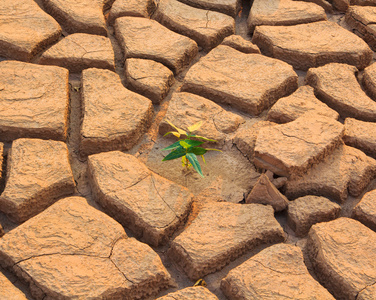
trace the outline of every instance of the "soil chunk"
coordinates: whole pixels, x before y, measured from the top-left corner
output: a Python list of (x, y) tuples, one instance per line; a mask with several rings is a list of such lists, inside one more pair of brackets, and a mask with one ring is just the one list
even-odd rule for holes
[(7, 172), (8, 172), (5, 189), (0, 198), (0, 210), (8, 215), (12, 219), (19, 223), (23, 222), (41, 212), (56, 201), (60, 197), (69, 195), (74, 193), (75, 185), (71, 168), (68, 158), (68, 148), (63, 142), (35, 139), (19, 139), (14, 141), (8, 158)]
[(253, 43), (257, 44), (263, 54), (282, 60), (290, 64), (297, 69), (306, 70), (312, 67), (318, 67), (332, 62), (352, 64), (359, 69), (363, 69), (369, 65), (372, 59), (373, 52), (365, 42), (359, 37), (333, 22), (327, 21), (321, 21), (306, 24), (302, 24), (291, 26), (258, 26), (255, 31), (252, 40)]
[(221, 45), (214, 49), (197, 63), (191, 67), (186, 76), (182, 87), (182, 91), (194, 93), (219, 103), (225, 103), (253, 115), (258, 115), (264, 110), (268, 108), (279, 98), (290, 94), (297, 89), (297, 76), (290, 65), (275, 59), (270, 58), (257, 54), (246, 54), (229, 47)]
[(108, 69), (115, 71), (114, 54), (110, 39), (105, 37), (81, 33), (75, 33), (77, 34), (72, 34), (63, 39), (43, 53), (39, 61), (40, 64), (49, 65), (57, 65), (68, 69), (74, 73), (78, 73), (85, 69), (94, 67)]

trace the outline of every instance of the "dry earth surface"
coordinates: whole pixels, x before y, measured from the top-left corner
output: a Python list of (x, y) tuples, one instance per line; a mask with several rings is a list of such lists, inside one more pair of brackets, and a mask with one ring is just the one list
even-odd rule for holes
[[(376, 41), (376, 0), (0, 0), (0, 300), (33, 299), (161, 299), (165, 300), (284, 299), (376, 299)], [(178, 161), (161, 162), (167, 153), (160, 150), (177, 140), (163, 135), (172, 129), (170, 122), (184, 129), (200, 120), (203, 124), (196, 133), (218, 141), (206, 146), (222, 150), (207, 152), (202, 178), (192, 170), (185, 170)]]

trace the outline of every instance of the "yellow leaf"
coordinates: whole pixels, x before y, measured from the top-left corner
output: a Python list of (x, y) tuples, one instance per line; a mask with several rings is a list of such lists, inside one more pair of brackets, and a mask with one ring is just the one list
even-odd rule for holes
[(201, 127), (202, 125), (202, 121), (200, 121), (198, 122), (193, 125), (189, 127), (188, 128), (189, 132), (191, 132), (195, 131)]

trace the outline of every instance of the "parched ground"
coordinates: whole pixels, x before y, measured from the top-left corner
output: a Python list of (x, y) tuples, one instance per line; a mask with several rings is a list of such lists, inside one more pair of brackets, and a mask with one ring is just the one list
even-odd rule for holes
[[(161, 299), (165, 300), (340, 299), (368, 300), (376, 298), (376, 14), (376, 0), (4, 0), (0, 0), (0, 300), (31, 299)], [(185, 129), (199, 121), (203, 122), (196, 134), (218, 141), (204, 146), (221, 150), (208, 152), (205, 163), (200, 159), (204, 177), (183, 168), (178, 160), (161, 162), (167, 153), (161, 150), (177, 140), (172, 136), (162, 137), (175, 126)]]

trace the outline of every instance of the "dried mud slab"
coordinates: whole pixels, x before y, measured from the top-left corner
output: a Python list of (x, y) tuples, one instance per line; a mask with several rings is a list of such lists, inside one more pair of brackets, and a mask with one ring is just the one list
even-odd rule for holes
[(81, 33), (75, 33), (77, 34), (72, 34), (63, 39), (43, 53), (39, 61), (40, 64), (61, 66), (70, 70), (70, 72), (78, 73), (85, 69), (94, 67), (108, 69), (115, 71), (114, 53), (110, 39), (105, 37)]
[(156, 174), (150, 170), (133, 156), (116, 151), (92, 155), (88, 159), (89, 164), (90, 182), (95, 200), (100, 203), (106, 212), (118, 221), (124, 226), (129, 228), (140, 238), (152, 245), (157, 246), (165, 242), (172, 234), (178, 226), (180, 226), (186, 218), (190, 208), (192, 197), (189, 190)]
[(29, 61), (41, 50), (58, 40), (61, 33), (61, 29), (58, 23), (52, 17), (47, 14), (32, 0), (20, 0), (15, 2), (14, 0), (2, 0), (0, 4), (0, 56), (10, 59), (15, 59), (23, 61)]
[(27, 300), (26, 295), (17, 288), (1, 273), (0, 274), (0, 299), (8, 300)]
[[(302, 1), (307, 2), (314, 3), (324, 8), (325, 12), (329, 13), (333, 13), (333, 7), (331, 3), (329, 3), (333, 0), (292, 0), (295, 1)], [(361, 1), (363, 0), (358, 0)], [(369, 0), (371, 1), (373, 0)]]
[(165, 296), (155, 299), (158, 300), (178, 300), (176, 299), (183, 300), (218, 300), (218, 298), (206, 288), (202, 286), (196, 286), (192, 287), (188, 287), (173, 293), (170, 293)]
[(305, 265), (302, 251), (296, 246), (285, 244), (278, 244), (269, 247), (249, 259), (228, 273), (221, 283), (221, 288), (225, 295), (230, 299), (284, 299), (334, 299), (332, 295), (313, 278), (309, 273)]
[(128, 238), (121, 225), (103, 213), (90, 206), (83, 197), (71, 197), (60, 200), (42, 213), (26, 222), (8, 233), (0, 240), (0, 261), (3, 267), (9, 268), (20, 278), (26, 281), (30, 286), (30, 291), (35, 299), (51, 298), (82, 299), (107, 298), (112, 299), (138, 299), (156, 293), (170, 284), (171, 278), (157, 254), (148, 246), (132, 238)]
[(352, 212), (352, 216), (355, 220), (356, 219), (373, 230), (376, 231), (376, 190), (371, 190), (373, 191), (368, 192), (363, 196), (361, 200), (354, 208)]
[(312, 67), (317, 67), (333, 62), (350, 64), (355, 66), (359, 69), (363, 69), (369, 65), (372, 59), (373, 53), (367, 44), (359, 37), (333, 22), (327, 21), (321, 21), (312, 23), (289, 26), (258, 26), (255, 31), (252, 40), (253, 43), (257, 44), (263, 54), (282, 60), (290, 64), (297, 69), (307, 70)]
[(346, 13), (345, 19), (347, 24), (354, 30), (356, 30), (357, 34), (366, 41), (369, 46), (375, 51), (376, 49), (376, 25), (375, 27), (376, 19), (376, 7), (366, 6), (350, 6)]
[(233, 107), (237, 108), (253, 115), (258, 115), (264, 110), (268, 108), (279, 98), (290, 94), (298, 88), (298, 77), (291, 66), (279, 60), (274, 59), (257, 54), (246, 54), (229, 47), (221, 45), (214, 49), (207, 55), (199, 60), (196, 64), (192, 66), (186, 75), (182, 87), (182, 91), (194, 93), (216, 102), (229, 104)]
[(69, 92), (68, 79), (68, 70), (59, 67), (51, 66), (43, 66), (14, 61), (2, 61), (0, 64), (0, 139), (3, 141), (10, 141), (18, 138), (29, 137), (48, 139), (65, 140), (67, 135), (68, 119)]
[(284, 195), (279, 192), (277, 188), (273, 185), (268, 177), (264, 174), (262, 174), (251, 191), (248, 195), (245, 201), (248, 204), (253, 203), (257, 203), (267, 205), (271, 205), (276, 212), (284, 210), (288, 205), (289, 201)]
[(253, 161), (254, 157), (254, 149), (256, 145), (256, 140), (261, 128), (268, 126), (274, 126), (278, 124), (272, 122), (266, 121), (260, 121), (253, 124), (246, 123), (239, 128), (234, 137), (233, 140), (234, 143), (241, 153), (246, 156), (249, 160)]
[(283, 0), (254, 0), (247, 21), (249, 30), (252, 34), (256, 26), (265, 25), (277, 26), (286, 25), (294, 25), (327, 20), (325, 10), (321, 7), (313, 3), (309, 3), (301, 1)]
[(140, 17), (149, 18), (155, 10), (156, 6), (156, 2), (153, 0), (116, 0), (112, 6), (109, 14), (108, 19), (109, 24), (113, 24), (115, 20), (120, 17), (128, 16), (135, 17)]
[(309, 86), (300, 86), (294, 93), (287, 97), (280, 98), (272, 107), (269, 111), (267, 115), (267, 120), (272, 122), (281, 123), (287, 123), (295, 120), (304, 114), (308, 112), (314, 112), (314, 113), (338, 120), (339, 114), (334, 110), (330, 108), (325, 104), (315, 97), (314, 93), (314, 89)]
[(176, 33), (168, 29), (154, 20), (144, 18), (130, 17), (122, 17), (115, 20), (115, 31), (116, 37), (120, 44), (126, 58), (141, 58), (154, 60), (163, 64), (172, 70), (176, 74), (182, 71), (183, 68), (187, 66), (198, 53), (198, 48), (196, 42), (186, 37)]
[(255, 157), (254, 162), (257, 167), (267, 169), (278, 175), (287, 177), (302, 175), (314, 165), (317, 164), (336, 149), (342, 142), (342, 138), (344, 130), (343, 125), (337, 121), (330, 118), (312, 113), (308, 113), (287, 124), (265, 127), (261, 128), (258, 135), (254, 152)]
[(346, 118), (344, 123), (345, 127), (345, 133), (343, 139), (346, 144), (353, 147), (357, 148), (361, 150), (368, 155), (376, 157), (376, 123), (366, 122), (361, 121), (351, 118)]
[(175, 80), (174, 77), (173, 72), (162, 64), (152, 60), (142, 59), (130, 58), (126, 60), (126, 65), (125, 69), (127, 81), (127, 87), (132, 90), (150, 99), (155, 104), (159, 104), (166, 96)]
[[(359, 292), (366, 288), (370, 288), (375, 285), (376, 277), (376, 262), (374, 258), (376, 254), (376, 233), (357, 221), (347, 218), (340, 218), (330, 222), (313, 225), (308, 236), (307, 247), (310, 260), (320, 283), (325, 287), (338, 299), (356, 299)], [(374, 298), (375, 294), (370, 299)]]
[(249, 41), (244, 39), (243, 37), (239, 35), (234, 34), (224, 38), (224, 39), (221, 44), (222, 45), (228, 46), (237, 50), (244, 53), (255, 53), (260, 54), (260, 50), (259, 49), (256, 45)]
[(363, 90), (357, 80), (356, 75), (358, 71), (355, 67), (345, 64), (332, 63), (321, 67), (309, 69), (306, 76), (305, 81), (315, 89), (315, 93), (317, 97), (339, 113), (342, 118), (350, 117), (367, 121), (376, 121), (376, 102), (369, 98)]
[(60, 197), (73, 194), (75, 189), (75, 184), (71, 168), (68, 157), (68, 147), (62, 142), (48, 140), (30, 139), (18, 139), (13, 142), (8, 158), (7, 174), (5, 190), (0, 197), (0, 210), (8, 215), (12, 219), (19, 223), (23, 222), (44, 210), (53, 203)]
[(365, 90), (370, 97), (375, 100), (376, 98), (376, 63), (371, 64), (371, 65), (364, 69), (362, 80), (362, 83)]
[(69, 33), (82, 33), (95, 34), (107, 36), (107, 32), (103, 10), (114, 1), (112, 0), (98, 0), (94, 1), (90, 0), (82, 0), (78, 1), (74, 0), (66, 0), (62, 1), (58, 0), (42, 0), (45, 10), (59, 22), (65, 31)]
[(160, 0), (158, 4), (157, 9), (153, 15), (153, 18), (168, 28), (172, 30), (188, 37), (196, 41), (197, 44), (207, 50), (213, 48), (219, 44), (225, 37), (235, 33), (235, 20), (230, 16), (216, 12), (195, 8), (175, 0)]
[(122, 85), (120, 77), (115, 73), (111, 71), (92, 68), (83, 71), (81, 82), (82, 108), (83, 120), (81, 126), (81, 139), (80, 150), (82, 154), (87, 155), (104, 151), (121, 150), (127, 150), (132, 148), (150, 125), (153, 113), (153, 108), (150, 100), (142, 96), (127, 89)]
[(240, 10), (241, 8), (241, 1), (239, 0), (182, 0), (180, 1), (191, 6), (203, 9), (216, 11), (227, 14), (233, 17), (235, 17)]
[(288, 181), (286, 185), (286, 195), (289, 199), (309, 195), (313, 195), (326, 197), (336, 201), (342, 203), (347, 199), (348, 194), (356, 197), (360, 195), (363, 190), (376, 175), (376, 161), (370, 157), (366, 156), (363, 152), (357, 149), (344, 145), (337, 149), (321, 163), (312, 167), (307, 173)]
[(190, 226), (172, 241), (169, 251), (169, 255), (182, 267), (190, 279), (195, 280), (209, 274), (221, 269), (231, 261), (235, 259), (247, 251), (261, 244), (270, 243), (277, 243), (284, 240), (284, 231), (274, 217), (274, 211), (271, 206), (265, 206), (258, 204), (248, 204), (244, 205), (224, 202), (215, 202), (213, 203), (206, 203)]
[(163, 135), (170, 131), (174, 131), (174, 128), (167, 123), (170, 122), (174, 125), (184, 130), (188, 130), (188, 127), (202, 120), (202, 125), (195, 133), (195, 134), (216, 140), (221, 146), (224, 142), (227, 134), (234, 132), (238, 129), (239, 125), (244, 122), (243, 118), (233, 113), (227, 111), (218, 105), (209, 100), (194, 94), (186, 93), (174, 93), (169, 103), (169, 106), (165, 115), (159, 126), (159, 133)]
[(323, 222), (327, 222), (338, 218), (341, 208), (338, 204), (332, 202), (327, 198), (309, 195), (310, 196), (301, 197), (290, 202), (288, 208), (288, 215), (287, 222), (290, 227), (294, 230), (295, 234), (299, 237), (303, 237), (308, 234), (308, 232), (312, 225), (318, 223)]

